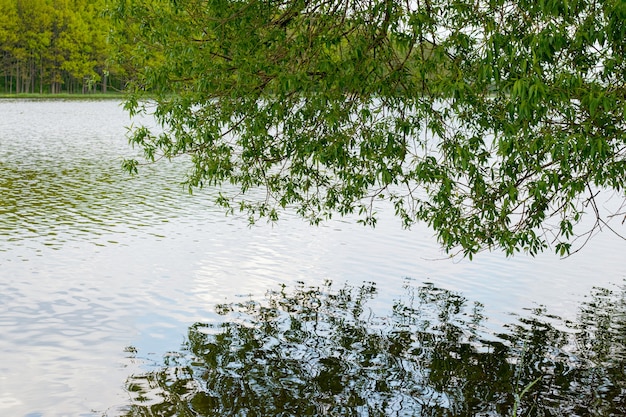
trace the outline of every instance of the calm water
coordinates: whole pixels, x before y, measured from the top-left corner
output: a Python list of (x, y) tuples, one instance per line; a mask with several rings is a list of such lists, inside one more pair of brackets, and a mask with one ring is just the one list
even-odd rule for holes
[[(216, 309), (216, 305), (252, 301), (271, 303), (265, 295), (286, 283), (289, 295), (276, 314), (284, 314), (286, 305), (297, 304), (298, 281), (306, 288), (332, 281), (335, 289), (347, 284), (353, 292), (366, 282), (374, 283), (376, 293), (366, 302), (372, 328), (396, 322), (392, 305), (405, 305), (413, 292), (434, 291), (438, 294), (461, 294), (468, 311), (458, 328), (469, 332), (472, 304), (482, 303), (480, 323), (473, 327), (480, 336), (480, 345), (509, 342), (503, 335), (534, 312), (550, 322), (556, 331), (572, 334), (585, 333), (568, 322), (581, 322), (581, 312), (598, 302), (594, 287), (610, 288), (618, 294), (626, 276), (625, 241), (607, 232), (597, 236), (578, 254), (563, 261), (548, 252), (534, 259), (522, 256), (509, 260), (499, 253), (482, 253), (473, 261), (444, 259), (428, 229), (403, 230), (390, 213), (384, 213), (376, 229), (367, 229), (348, 220), (336, 220), (316, 228), (287, 213), (277, 225), (261, 224), (249, 228), (245, 219), (225, 216), (211, 205), (212, 190), (204, 190), (191, 196), (179, 185), (187, 166), (184, 160), (144, 167), (136, 178), (120, 171), (121, 158), (133, 154), (125, 139), (126, 127), (141, 120), (130, 120), (116, 101), (26, 101), (0, 100), (0, 358), (0, 416), (92, 416), (147, 415), (141, 407), (165, 403), (175, 407), (163, 387), (156, 389), (149, 382), (160, 379), (196, 384), (201, 378), (172, 374), (172, 357), (206, 367), (206, 337), (227, 331), (232, 322), (263, 323), (253, 311), (227, 320), (236, 308)], [(194, 401), (216, 407), (201, 390), (188, 389), (177, 401)], [(376, 415), (378, 400), (396, 404), (405, 401), (396, 395), (374, 399), (370, 410), (360, 409), (361, 415)], [(343, 387), (320, 385), (338, 397)], [(446, 396), (440, 407), (452, 407), (455, 396)], [(151, 411), (156, 415), (171, 415), (170, 409), (165, 408)], [(328, 317), (341, 316), (345, 311), (325, 312)], [(614, 227), (626, 234), (626, 225), (615, 223)], [(345, 410), (327, 409), (327, 413), (346, 414)], [(300, 338), (297, 346), (309, 346), (306, 338)], [(232, 392), (232, 386), (223, 383), (223, 392)], [(222, 404), (220, 409), (241, 412)], [(278, 412), (276, 407), (265, 410), (269, 414)], [(619, 294), (611, 306), (625, 298)]]

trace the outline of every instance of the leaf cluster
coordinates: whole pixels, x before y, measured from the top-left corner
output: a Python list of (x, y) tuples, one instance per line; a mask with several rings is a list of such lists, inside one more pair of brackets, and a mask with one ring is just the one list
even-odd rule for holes
[(597, 192), (607, 189), (624, 201), (626, 173), (626, 70), (623, 2), (610, 0), (536, 1), (430, 0), (406, 3), (395, 0), (370, 1), (230, 0), (120, 0), (114, 14), (132, 29), (134, 42), (119, 59), (136, 74), (127, 106), (132, 112), (152, 112), (164, 129), (159, 134), (139, 127), (130, 141), (144, 150), (148, 160), (190, 155), (194, 164), (187, 180), (190, 189), (200, 186), (223, 186), (217, 202), (228, 211), (242, 210), (254, 221), (264, 217), (275, 221), (283, 209), (291, 208), (315, 224), (334, 215), (356, 213), (364, 224), (375, 224), (378, 204), (390, 202), (406, 228), (421, 220), (431, 226), (445, 250), (472, 255), (483, 249), (502, 249), (509, 255), (521, 250), (533, 255), (549, 247), (564, 256), (583, 234), (575, 226), (587, 212), (593, 220), (588, 234), (608, 225), (607, 219), (624, 215), (623, 207), (604, 215)]

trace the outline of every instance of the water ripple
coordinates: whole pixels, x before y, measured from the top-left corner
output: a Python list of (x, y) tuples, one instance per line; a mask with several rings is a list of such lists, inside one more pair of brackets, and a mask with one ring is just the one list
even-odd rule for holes
[[(105, 238), (113, 234), (128, 233), (146, 226), (158, 225), (189, 214), (199, 205), (207, 204), (208, 198), (191, 198), (180, 184), (186, 168), (186, 163), (161, 164), (157, 167), (148, 166), (143, 170), (141, 179), (131, 177), (120, 170), (121, 156), (132, 154), (126, 143), (123, 126), (130, 124), (117, 102), (84, 102), (76, 113), (65, 113), (63, 121), (59, 123), (58, 114), (49, 110), (49, 103), (14, 101), (9, 108), (4, 101), (2, 109), (14, 123), (0, 130), (0, 243), (0, 251), (6, 251), (16, 246), (29, 245), (24, 241), (35, 240), (44, 245), (57, 249), (71, 241), (89, 241), (95, 244), (113, 243), (117, 239)], [(95, 122), (100, 117), (113, 122), (106, 124)], [(37, 111), (42, 116), (34, 121), (30, 115)]]

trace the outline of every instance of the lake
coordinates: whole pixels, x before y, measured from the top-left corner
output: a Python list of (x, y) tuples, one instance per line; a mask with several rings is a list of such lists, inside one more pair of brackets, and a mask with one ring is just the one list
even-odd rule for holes
[[(626, 273), (625, 241), (607, 230), (593, 238), (580, 253), (562, 260), (552, 253), (508, 258), (498, 252), (478, 254), (473, 261), (445, 258), (427, 227), (404, 230), (391, 211), (382, 213), (376, 228), (367, 228), (349, 219), (335, 219), (316, 228), (287, 212), (276, 225), (262, 222), (250, 228), (245, 217), (226, 216), (211, 203), (216, 190), (204, 189), (189, 195), (181, 184), (188, 165), (183, 159), (142, 167), (135, 177), (121, 171), (121, 159), (138, 153), (127, 145), (126, 127), (151, 120), (130, 119), (117, 101), (78, 101), (0, 100), (0, 402), (0, 416), (31, 416), (216, 415), (436, 415), (505, 414), (518, 388), (533, 385), (544, 404), (568, 403), (563, 392), (545, 388), (545, 376), (571, 375), (566, 385), (575, 397), (597, 376), (605, 379), (587, 394), (599, 404), (613, 404), (613, 412), (626, 404), (626, 386), (618, 384), (625, 371), (626, 302), (623, 290)], [(452, 372), (434, 384), (435, 370), (450, 369), (450, 363), (498, 364), (498, 381), (519, 381), (501, 388), (506, 394), (486, 394), (470, 409), (469, 393), (443, 389), (461, 378)], [(532, 345), (522, 333), (532, 330), (547, 345), (529, 361), (522, 361)], [(484, 374), (471, 374), (463, 367), (464, 382), (485, 380)], [(607, 339), (602, 356), (594, 347), (602, 334)], [(612, 227), (626, 235), (626, 226), (617, 219)], [(527, 379), (520, 378), (522, 363), (529, 363)], [(437, 398), (431, 411), (422, 400)], [(442, 349), (452, 355), (435, 362)]]

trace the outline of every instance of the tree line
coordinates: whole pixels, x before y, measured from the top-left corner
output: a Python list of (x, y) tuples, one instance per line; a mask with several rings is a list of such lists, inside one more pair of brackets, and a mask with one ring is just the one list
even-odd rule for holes
[(112, 48), (107, 39), (111, 29), (110, 20), (105, 14), (106, 0), (0, 0), (0, 93), (10, 94), (17, 93), (70, 93), (105, 92), (123, 87), (122, 71), (111, 62)]

